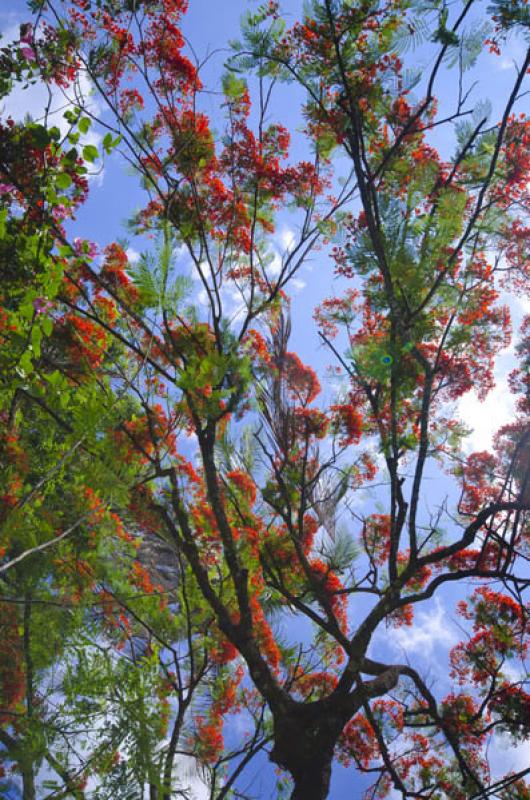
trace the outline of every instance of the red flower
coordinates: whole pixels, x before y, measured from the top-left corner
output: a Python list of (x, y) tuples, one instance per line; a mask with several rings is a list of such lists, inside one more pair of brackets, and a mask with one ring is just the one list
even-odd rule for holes
[(256, 486), (251, 476), (239, 470), (233, 470), (235, 471), (228, 472), (226, 476), (237, 488), (243, 495), (249, 504), (249, 505), (253, 505), (256, 499)]

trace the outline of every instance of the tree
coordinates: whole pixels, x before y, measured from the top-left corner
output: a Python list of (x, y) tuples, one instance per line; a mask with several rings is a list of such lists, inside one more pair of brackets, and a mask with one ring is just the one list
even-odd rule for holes
[[(471, 0), (460, 9), (422, 3), (318, 0), (288, 29), (274, 1), (249, 15), (222, 82), (224, 135), (217, 140), (201, 105), (202, 82), (180, 30), (186, 2), (53, 1), (34, 4), (37, 20), (3, 56), (6, 75), (30, 74), (78, 90), (67, 134), (44, 125), (21, 129), (52, 167), (66, 203), (75, 201), (88, 166), (104, 156), (94, 145), (77, 146), (92, 123), (106, 126), (101, 149), (120, 153), (138, 172), (149, 199), (133, 221), (135, 231), (156, 237), (158, 249), (133, 265), (117, 242), (106, 246), (100, 266), (89, 242), (71, 242), (52, 191), (36, 207), (50, 237), (43, 275), (59, 275), (46, 296), (48, 324), (39, 339), (40, 316), (7, 299), (5, 317), (22, 316), (27, 334), (7, 337), (10, 348), (23, 347), (22, 379), (44, 387), (49, 369), (67, 393), (75, 387), (76, 412), (106, 470), (99, 483), (108, 514), (118, 507), (146, 543), (164, 542), (157, 568), (170, 556), (178, 566), (167, 579), (179, 596), (165, 621), (132, 609), (167, 651), (183, 629), (190, 649), (183, 670), (188, 681), (196, 646), (219, 670), (214, 682), (200, 682), (208, 705), (194, 720), (195, 754), (212, 767), (211, 797), (226, 798), (252, 755), (270, 742), (269, 758), (290, 776), (293, 800), (327, 798), (334, 757), (376, 777), (367, 797), (466, 798), (526, 798), (525, 773), (490, 778), (485, 748), (495, 729), (522, 741), (530, 735), (527, 683), (528, 610), (524, 600), (529, 552), (528, 397), (528, 319), (523, 323), (511, 385), (519, 400), (516, 420), (500, 429), (492, 452), (466, 453), (465, 432), (450, 404), (474, 387), (482, 397), (492, 388), (495, 357), (510, 340), (510, 310), (499, 304), (500, 290), (528, 293), (528, 119), (516, 113), (530, 63), (527, 50), (497, 123), (489, 123), (483, 106), (472, 107), (464, 73), (484, 50), (485, 26), (464, 31), (476, 4)], [(413, 624), (414, 610), (445, 586), (462, 584), (467, 592), (457, 607), (467, 636), (448, 656), (455, 689), (439, 697), (414, 665), (377, 662), (370, 648), (378, 628)], [(316, 312), (323, 342), (344, 371), (345, 389), (328, 408), (318, 403), (320, 384), (316, 372), (289, 349), (289, 283), (311, 251), (335, 238), (331, 256), (344, 290)], [(285, 80), (305, 89), (306, 136), (314, 160), (288, 163), (289, 132), (269, 121), (274, 88)], [(498, 1), (480, 14), (494, 25), (486, 48), (499, 55), (509, 36), (524, 35), (529, 23), (526, 6)], [(31, 221), (35, 190), (17, 167), (28, 147), (18, 130), (0, 154), (3, 178)], [(242, 745), (232, 776), (219, 777), (224, 762), (222, 726), (228, 711), (253, 712), (257, 729)], [(427, 512), (425, 470), (433, 461), (449, 474), (461, 494), (451, 511), (442, 497), (434, 514)], [(431, 43), (435, 59), (415, 101), (402, 56), (422, 36)], [(336, 506), (354, 507), (358, 489), (373, 487), (376, 478), (385, 485), (385, 508), (356, 509), (346, 533), (336, 527)], [(273, 246), (274, 218), (287, 206), (298, 221), (298, 239), (277, 265)], [(434, 93), (439, 74), (450, 63), (459, 71), (454, 109), (438, 114)], [(143, 749), (129, 745), (140, 779), (164, 797), (172, 792), (170, 769), (157, 779)], [(97, 120), (79, 89), (83, 75), (106, 102), (107, 116)], [(456, 131), (454, 155), (442, 157), (432, 145), (433, 133), (450, 124)], [(60, 397), (40, 398), (39, 410), (64, 428)], [(182, 248), (203, 290), (201, 309), (177, 256)], [(351, 172), (337, 197), (337, 170), (347, 158)], [(150, 671), (145, 658), (129, 679), (136, 688)], [(249, 86), (256, 84), (258, 103), (251, 116)], [(16, 390), (8, 384), (5, 404), (11, 408)], [(227, 289), (238, 296), (237, 314), (230, 305)], [(82, 693), (93, 696), (89, 669)], [(126, 491), (112, 494), (125, 472)], [(115, 540), (100, 525), (101, 542)], [(296, 623), (308, 623), (298, 639)], [(55, 498), (54, 514), (65, 510)], [(289, 623), (281, 636), (278, 620)]]
[[(87, 167), (74, 148), (63, 146), (60, 130), (51, 124), (8, 122), (1, 130), (2, 170), (11, 183), (2, 185), (2, 328), (1, 551), (0, 584), (2, 655), (0, 659), (0, 773), (2, 793), (10, 791), (9, 771), (20, 773), (23, 797), (84, 797), (89, 778), (97, 778), (97, 797), (137, 797), (148, 785), (151, 798), (167, 796), (172, 790), (186, 791), (186, 778), (174, 776), (177, 749), (186, 747), (189, 710), (199, 693), (218, 691), (222, 679), (231, 680), (197, 637), (199, 622), (178, 557), (169, 558), (140, 502), (141, 487), (132, 495), (145, 470), (142, 454), (126, 448), (127, 436), (138, 425), (134, 400), (112, 390), (112, 372), (125, 357), (116, 345), (108, 355), (105, 336), (69, 313), (56, 296), (73, 285), (64, 279), (65, 268), (78, 267), (84, 253), (93, 254), (94, 246), (78, 239), (68, 247), (63, 225), (88, 195)], [(21, 41), (3, 51), (3, 92), (17, 81), (30, 81), (36, 70), (36, 57), (31, 45), (32, 27), (21, 29)], [(46, 64), (51, 87), (61, 86), (65, 79), (61, 63), (49, 63), (50, 53), (45, 47), (39, 70)], [(67, 114), (69, 144), (76, 144), (89, 121), (73, 111)], [(112, 305), (96, 297), (92, 306), (112, 317)], [(259, 726), (252, 746), (260, 747)], [(114, 461), (118, 444), (123, 461)], [(56, 60), (61, 51), (51, 50)]]

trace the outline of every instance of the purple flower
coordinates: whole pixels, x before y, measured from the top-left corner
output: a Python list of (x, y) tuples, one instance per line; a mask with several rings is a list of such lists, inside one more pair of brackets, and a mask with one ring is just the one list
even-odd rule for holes
[(4, 183), (0, 183), (0, 195), (8, 194), (8, 193), (12, 192), (14, 188), (13, 185)]
[(52, 213), (55, 220), (62, 220), (70, 213), (68, 209), (62, 204), (58, 204), (52, 208)]
[(33, 306), (38, 316), (39, 315), (44, 314), (53, 307), (53, 304), (49, 301), (43, 298), (37, 297), (33, 302)]
[(23, 56), (29, 61), (34, 61), (36, 60), (36, 56), (34, 51), (33, 48), (29, 47), (23, 47), (20, 51)]
[(91, 259), (95, 258), (98, 253), (98, 249), (96, 244), (88, 240), (84, 240), (78, 237), (76, 237), (73, 242), (75, 251), (77, 255), (84, 255)]

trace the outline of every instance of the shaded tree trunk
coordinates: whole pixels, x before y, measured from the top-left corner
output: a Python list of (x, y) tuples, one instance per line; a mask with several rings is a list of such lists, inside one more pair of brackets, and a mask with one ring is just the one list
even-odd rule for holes
[(332, 755), (330, 756), (325, 756), (302, 767), (298, 773), (293, 775), (294, 783), (294, 788), (291, 796), (291, 800), (325, 800), (329, 794), (332, 765)]
[[(25, 667), (26, 691), (26, 709), (28, 721), (32, 720), (34, 708), (33, 703), (34, 696), (33, 675), (33, 663), (30, 640), (31, 615), (32, 611), (32, 598), (31, 593), (27, 593), (24, 597), (23, 638), (23, 643)], [(29, 753), (25, 756), (21, 766), (22, 770), (23, 792), (23, 800), (35, 800), (36, 796), (35, 789), (35, 773), (33, 761)]]
[(274, 747), (270, 755), (272, 761), (288, 771), (293, 779), (295, 786), (290, 800), (325, 800), (329, 794), (333, 757), (336, 743), (349, 714), (328, 707), (324, 710), (318, 702), (310, 706), (299, 706), (288, 713), (274, 716)]
[(34, 773), (32, 765), (24, 766), (22, 770), (23, 794), (23, 800), (36, 800)]

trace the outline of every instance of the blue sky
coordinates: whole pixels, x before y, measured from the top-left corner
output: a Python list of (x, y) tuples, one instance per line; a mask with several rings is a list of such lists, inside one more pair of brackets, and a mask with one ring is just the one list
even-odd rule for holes
[[(451, 610), (457, 595), (454, 591), (443, 593), (424, 610), (419, 612), (413, 628), (377, 634), (374, 641), (374, 653), (382, 658), (417, 661), (424, 675), (428, 675), (441, 695), (450, 690), (446, 652), (461, 636)], [(102, 245), (125, 235), (125, 222), (143, 200), (134, 178), (126, 174), (118, 157), (110, 157), (105, 163), (103, 175), (93, 179), (89, 201), (79, 214), (74, 234), (96, 241)], [(332, 358), (321, 348), (312, 316), (315, 306), (332, 291), (332, 265), (324, 249), (314, 254), (300, 273), (292, 298), (293, 337), (291, 346), (302, 358), (318, 368), (323, 380), (324, 394), (331, 398), (333, 387), (325, 385), (325, 368)], [(205, 83), (214, 83), (221, 70), (228, 41), (238, 36), (241, 14), (248, 8), (255, 8), (256, 3), (242, 0), (190, 0), (190, 9), (183, 28), (200, 57), (216, 50), (204, 75)], [(500, 355), (496, 387), (482, 404), (472, 393), (462, 399), (459, 405), (460, 415), (474, 431), (469, 440), (469, 449), (487, 449), (493, 432), (513, 414), (513, 402), (506, 386), (506, 377), (513, 365), (513, 348)], [(480, 56), (478, 73), (479, 83), (471, 100), (488, 99), (492, 106), (492, 121), (498, 118), (502, 102), (513, 80), (513, 60), (521, 56), (523, 44), (513, 39), (508, 52), (499, 58)], [(293, 130), (300, 125), (299, 91), (287, 86), (279, 89), (271, 116)], [(334, 771), (331, 800), (360, 800), (366, 780), (337, 765)], [(33, 88), (24, 93), (18, 91), (5, 110), (18, 118), (28, 111), (38, 117), (43, 98), (37, 89)], [(530, 748), (509, 752), (497, 741), (492, 748), (492, 759), (498, 768), (522, 768), (530, 759)], [(25, 3), (20, 0), (9, 0), (0, 11), (0, 28), (8, 35), (16, 34), (18, 23), (24, 19)], [(443, 106), (448, 106), (456, 91), (454, 73), (444, 71), (437, 88)], [(451, 486), (435, 469), (429, 471), (434, 487), (430, 497), (434, 504)], [(515, 329), (522, 314), (530, 311), (528, 298), (510, 298)], [(424, 46), (414, 56), (414, 63), (426, 73), (433, 56), (432, 48)], [(287, 246), (292, 234), (289, 220), (280, 220), (277, 239), (277, 249)], [(452, 146), (451, 137), (441, 128), (432, 141), (448, 156)], [(259, 796), (265, 798), (270, 787), (271, 767), (263, 764), (263, 789)], [(285, 0), (283, 7), (296, 18), (303, 4), (297, 0)], [(295, 135), (293, 157), (305, 157), (300, 137)], [(205, 110), (215, 116), (216, 98), (205, 96)], [(144, 245), (132, 240), (132, 254)], [(421, 83), (415, 93), (421, 95)]]

